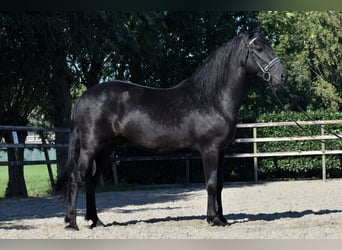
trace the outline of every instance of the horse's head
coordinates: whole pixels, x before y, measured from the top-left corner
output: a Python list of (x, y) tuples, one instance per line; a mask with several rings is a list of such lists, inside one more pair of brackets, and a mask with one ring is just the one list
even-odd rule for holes
[(277, 57), (269, 44), (264, 36), (258, 31), (247, 31), (244, 35), (243, 39), (244, 43), (248, 50), (246, 62), (246, 65), (249, 72), (255, 73), (267, 81), (273, 86), (279, 85), (285, 83), (287, 79), (287, 72), (281, 60)]

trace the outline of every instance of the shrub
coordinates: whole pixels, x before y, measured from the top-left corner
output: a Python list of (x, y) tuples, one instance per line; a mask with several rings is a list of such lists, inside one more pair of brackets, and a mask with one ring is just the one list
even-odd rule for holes
[[(322, 156), (302, 156), (300, 157), (264, 158), (259, 161), (259, 169), (260, 177), (268, 179), (281, 178), (316, 178), (321, 177)], [(317, 120), (333, 120), (342, 119), (342, 113), (338, 112), (327, 112), (323, 110), (319, 111), (309, 112), (307, 117), (304, 113), (289, 112), (272, 113), (261, 115), (256, 122), (277, 122), (294, 120), (298, 121)], [(257, 137), (280, 137), (321, 135), (321, 126), (316, 125), (310, 126), (303, 126), (305, 131), (297, 126), (258, 128)], [(292, 142), (276, 142), (258, 143), (258, 152), (264, 152), (291, 151), (304, 151), (321, 150), (322, 146), (322, 141), (296, 141)], [(341, 177), (342, 173), (342, 160), (340, 155), (330, 155), (326, 157), (327, 177)], [(342, 140), (330, 140), (325, 143), (326, 150), (342, 149)], [(325, 125), (325, 134), (329, 134), (334, 133), (341, 134), (341, 125)]]

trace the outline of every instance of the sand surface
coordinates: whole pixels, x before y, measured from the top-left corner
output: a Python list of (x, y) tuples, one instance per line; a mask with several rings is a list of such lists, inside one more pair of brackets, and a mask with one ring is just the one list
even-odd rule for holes
[(85, 197), (81, 194), (78, 199), (78, 214), (77, 218), (80, 231), (69, 231), (64, 229), (64, 220), (65, 206), (62, 201), (53, 197), (4, 200), (0, 200), (0, 239), (73, 239), (77, 238), (104, 239), (210, 239), (218, 238), (223, 239), (305, 239), (309, 238), (322, 239), (342, 239), (342, 179), (324, 181), (311, 181), (273, 182), (260, 184), (243, 184), (225, 185), (223, 192), (223, 211), (230, 225), (225, 227), (210, 227), (205, 220), (207, 196), (203, 186), (198, 187), (119, 192), (97, 193), (97, 206), (100, 219), (108, 226), (89, 229), (88, 224), (83, 218), (85, 210)]

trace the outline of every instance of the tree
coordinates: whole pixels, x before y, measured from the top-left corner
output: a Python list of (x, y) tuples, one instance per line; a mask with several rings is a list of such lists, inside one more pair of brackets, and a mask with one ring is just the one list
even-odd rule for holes
[(258, 16), (261, 23), (269, 37), (276, 52), (283, 60), (287, 66), (289, 73), (289, 79), (286, 88), (290, 95), (287, 99), (289, 104), (289, 108), (296, 110), (296, 104), (306, 109), (317, 109), (321, 108), (328, 109), (335, 111), (341, 111), (342, 107), (342, 67), (341, 63), (342, 57), (342, 48), (341, 44), (342, 38), (341, 28), (342, 22), (342, 12), (324, 11), (297, 12), (271, 11), (269, 12), (260, 12)]
[(111, 75), (112, 78), (128, 80), (146, 85), (157, 87), (168, 87), (176, 84), (185, 78), (190, 76), (209, 54), (223, 43), (235, 36), (238, 30), (245, 26), (248, 21), (255, 19), (256, 13), (252, 12), (213, 12), (195, 11), (191, 12), (177, 11), (152, 11), (150, 12), (139, 12), (126, 14), (121, 20), (124, 28), (117, 41), (115, 55), (109, 58), (108, 63), (109, 69), (115, 73)]
[[(35, 32), (38, 32), (39, 28), (43, 21), (41, 16), (34, 17), (20, 13), (7, 12), (0, 14), (0, 25), (1, 29), (0, 36), (0, 48), (1, 52), (0, 63), (1, 72), (0, 83), (0, 124), (13, 125), (27, 125), (31, 114), (35, 107), (40, 104), (41, 99), (36, 96), (43, 96), (48, 75), (44, 66), (46, 61), (42, 55), (41, 42), (41, 37), (35, 36)], [(23, 164), (9, 166), (8, 170), (9, 174), (9, 181), (6, 196), (11, 197), (19, 196), (26, 197), (27, 195), (23, 172)], [(22, 161), (23, 157), (23, 150), (8, 149), (8, 161)], [(5, 141), (9, 143), (13, 142), (11, 131), (7, 132), (2, 132), (1, 136), (5, 138)], [(26, 137), (26, 133), (20, 132), (18, 135), (19, 143), (24, 143)]]
[[(63, 103), (57, 101), (63, 94), (70, 95), (70, 88), (68, 84), (65, 71), (66, 67), (66, 52), (65, 39), (63, 39), (64, 23), (63, 15), (38, 12), (2, 12), (0, 18), (1, 24), (0, 40), (2, 56), (0, 60), (1, 67), (0, 90), (0, 124), (13, 125), (28, 125), (32, 117), (37, 114), (41, 116), (43, 111), (49, 110), (54, 112), (43, 112), (54, 117), (54, 124), (58, 126), (59, 118), (67, 122), (61, 122), (63, 127), (69, 125), (71, 104), (68, 108), (68, 99), (63, 97)], [(9, 166), (9, 182), (6, 195), (10, 197), (19, 196), (26, 197), (27, 195), (23, 171), (23, 164), (13, 166)], [(11, 149), (7, 151), (9, 161), (23, 161), (23, 150), (19, 150), (15, 151)], [(2, 135), (8, 143), (13, 142), (11, 134), (3, 132)], [(18, 133), (20, 144), (25, 142), (26, 133)], [(52, 100), (55, 105), (50, 105)]]

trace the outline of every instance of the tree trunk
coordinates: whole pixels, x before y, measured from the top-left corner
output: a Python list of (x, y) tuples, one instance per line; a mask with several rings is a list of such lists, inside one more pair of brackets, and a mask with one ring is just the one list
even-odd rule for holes
[[(71, 114), (72, 100), (70, 92), (70, 81), (67, 67), (62, 64), (62, 66), (57, 65), (54, 73), (53, 84), (51, 92), (51, 96), (54, 101), (54, 113), (53, 120), (55, 128), (69, 128), (71, 120)], [(57, 174), (58, 178), (64, 171), (65, 165), (67, 159), (68, 153), (68, 148), (56, 148), (57, 166)], [(69, 134), (64, 132), (56, 133), (55, 144), (68, 144), (69, 138)]]
[[(20, 148), (9, 148), (7, 152), (9, 164), (8, 169), (9, 180), (5, 196), (9, 198), (20, 197), (24, 198), (28, 197), (26, 185), (24, 177), (24, 167), (23, 163), (24, 155), (24, 149)], [(27, 131), (18, 131), (17, 134), (19, 143), (24, 143), (27, 135)], [(5, 139), (6, 143), (14, 143), (12, 132), (9, 131), (3, 134)]]

